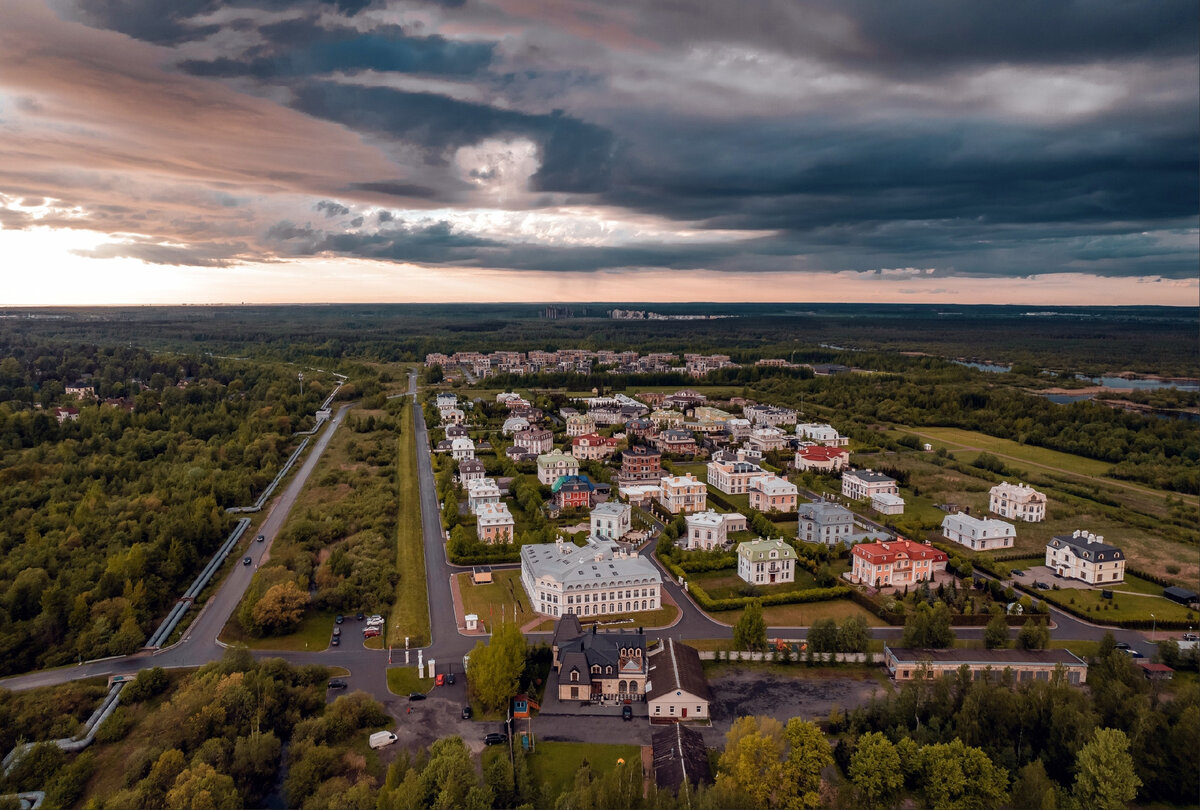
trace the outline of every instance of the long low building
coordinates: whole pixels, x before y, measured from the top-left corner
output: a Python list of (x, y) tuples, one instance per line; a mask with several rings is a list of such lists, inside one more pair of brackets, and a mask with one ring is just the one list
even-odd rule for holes
[(661, 607), (661, 574), (650, 561), (624, 549), (619, 543), (601, 537), (591, 536), (583, 547), (560, 541), (556, 543), (523, 545), (521, 549), (521, 580), (533, 609), (545, 615), (557, 617), (572, 613), (578, 616), (591, 617), (654, 610)]
[(885, 664), (891, 676), (898, 681), (911, 680), (927, 667), (933, 676), (955, 676), (963, 665), (968, 667), (974, 681), (989, 677), (999, 679), (1006, 670), (1011, 670), (1016, 683), (1038, 680), (1049, 681), (1058, 667), (1062, 667), (1068, 683), (1078, 685), (1085, 683), (1088, 664), (1068, 650), (1058, 649), (1036, 650), (1001, 649), (928, 649), (892, 648), (884, 646)]

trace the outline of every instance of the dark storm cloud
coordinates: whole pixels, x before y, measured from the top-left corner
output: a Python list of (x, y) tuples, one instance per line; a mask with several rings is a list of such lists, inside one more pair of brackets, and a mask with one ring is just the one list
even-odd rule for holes
[(345, 125), (356, 130), (389, 137), (423, 147), (431, 160), (439, 162), (456, 149), (497, 135), (528, 136), (542, 147), (542, 166), (531, 179), (535, 191), (589, 193), (607, 189), (616, 143), (610, 131), (556, 111), (549, 115), (532, 115), (429, 93), (417, 93), (379, 87), (367, 87), (311, 81), (296, 88), (293, 105), (302, 112)]
[(125, 242), (104, 244), (93, 249), (72, 251), (77, 255), (92, 258), (134, 258), (151, 264), (181, 266), (216, 267), (228, 267), (246, 260), (247, 244), (210, 244), (172, 245), (156, 243), (149, 240), (131, 240)]
[(373, 233), (332, 232), (281, 222), (268, 231), (267, 237), (282, 255), (303, 256), (332, 254), (342, 256), (399, 261), (415, 261), (433, 264), (470, 263), (480, 249), (498, 247), (503, 243), (469, 234), (457, 233), (447, 222), (436, 222), (430, 224), (395, 227)]
[(262, 26), (257, 29), (264, 42), (255, 46), (238, 58), (224, 57), (211, 60), (189, 60), (179, 63), (182, 69), (194, 75), (220, 77), (249, 76), (261, 79), (331, 73), (336, 71), (352, 74), (365, 70), (458, 76), (474, 74), (487, 66), (493, 58), (494, 43), (483, 42), (458, 42), (438, 36), (410, 36), (400, 26), (381, 25), (365, 33), (348, 26), (325, 26), (315, 17), (303, 17)]

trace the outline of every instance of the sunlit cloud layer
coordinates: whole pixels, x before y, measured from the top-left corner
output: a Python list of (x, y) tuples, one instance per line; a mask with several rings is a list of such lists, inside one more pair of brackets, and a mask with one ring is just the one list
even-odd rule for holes
[[(0, 304), (268, 300), (942, 300), (1046, 303), (1174, 303), (1197, 290), (1200, 69), (1194, 4), (866, 2), (659, 3), (508, 0), (408, 3), (377, 0), (0, 0), (0, 247), (19, 282), (7, 283)], [(55, 274), (78, 278), (89, 299), (75, 302)]]

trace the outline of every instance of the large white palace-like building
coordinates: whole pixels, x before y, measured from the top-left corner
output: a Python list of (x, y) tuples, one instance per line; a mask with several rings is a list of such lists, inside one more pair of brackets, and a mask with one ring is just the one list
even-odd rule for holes
[(555, 617), (571, 613), (584, 617), (655, 610), (661, 606), (661, 574), (650, 561), (626, 550), (618, 542), (591, 535), (583, 548), (568, 542), (526, 545), (521, 548), (521, 579), (533, 609), (543, 614)]

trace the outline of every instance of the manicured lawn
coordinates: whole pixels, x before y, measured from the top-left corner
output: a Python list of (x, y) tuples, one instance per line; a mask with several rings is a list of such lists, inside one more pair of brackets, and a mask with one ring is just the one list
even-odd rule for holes
[(632, 624), (626, 624), (625, 629), (632, 629), (636, 627), (655, 628), (664, 627), (674, 622), (680, 610), (674, 605), (665, 605), (659, 609), (627, 613), (605, 614), (597, 616), (580, 616), (581, 623), (585, 626), (597, 621), (606, 623), (626, 619), (632, 619)]
[(393, 646), (403, 646), (405, 637), (409, 637), (411, 646), (419, 646), (429, 643), (430, 627), (417, 467), (417, 451), (412, 407), (405, 407), (402, 414), (397, 463), (398, 487), (397, 570), (400, 576), (396, 589), (396, 598), (388, 620), (388, 638)]
[[(713, 571), (688, 575), (688, 581), (700, 585), (709, 596), (715, 599), (731, 598), (746, 595), (743, 589), (748, 584), (738, 576), (735, 567)], [(817, 587), (815, 579), (806, 569), (802, 568), (796, 572), (795, 582), (789, 583), (757, 586), (758, 595), (763, 596)]]
[[(253, 638), (245, 633), (235, 617), (229, 621), (220, 636), (220, 640), (228, 644), (239, 645), (258, 650), (299, 651), (316, 651), (326, 649), (333, 634), (335, 611), (321, 611), (309, 609), (296, 631), (288, 635)], [(343, 624), (343, 643), (358, 642), (356, 623)]]
[(1152, 582), (1127, 573), (1122, 584), (1115, 585), (1110, 588), (1116, 592), (1126, 592), (1158, 596), (1162, 596), (1163, 592), (1163, 587)]
[(414, 692), (427, 693), (434, 685), (434, 678), (418, 678), (418, 669), (414, 666), (400, 666), (387, 669), (387, 680), (389, 691), (397, 695), (406, 696)]
[[(888, 626), (881, 619), (847, 598), (827, 601), (787, 605), (769, 606), (764, 608), (764, 616), (768, 627), (807, 627), (819, 620), (833, 618), (840, 622), (851, 616), (861, 616), (869, 626)], [(744, 609), (715, 612), (708, 614), (717, 621), (731, 625), (736, 624)]]
[(489, 630), (503, 619), (509, 621), (515, 620), (520, 627), (538, 617), (531, 609), (521, 583), (519, 570), (495, 571), (493, 583), (477, 585), (471, 583), (471, 573), (456, 574), (462, 596), (465, 613), (475, 613)]
[(1151, 621), (1151, 613), (1159, 621), (1188, 621), (1189, 610), (1184, 606), (1168, 600), (1149, 596), (1115, 593), (1112, 600), (1104, 599), (1100, 590), (1065, 589), (1041, 591), (1040, 595), (1049, 602), (1081, 611), (1091, 620), (1102, 624), (1108, 621), (1125, 619)]
[[(618, 767), (631, 769), (639, 784), (642, 779), (640, 753), (640, 746), (591, 743), (539, 742), (527, 759), (531, 773), (543, 796), (557, 796), (569, 789), (580, 766), (586, 759), (593, 774), (598, 775), (607, 773)], [(617, 765), (622, 758), (625, 764)]]

